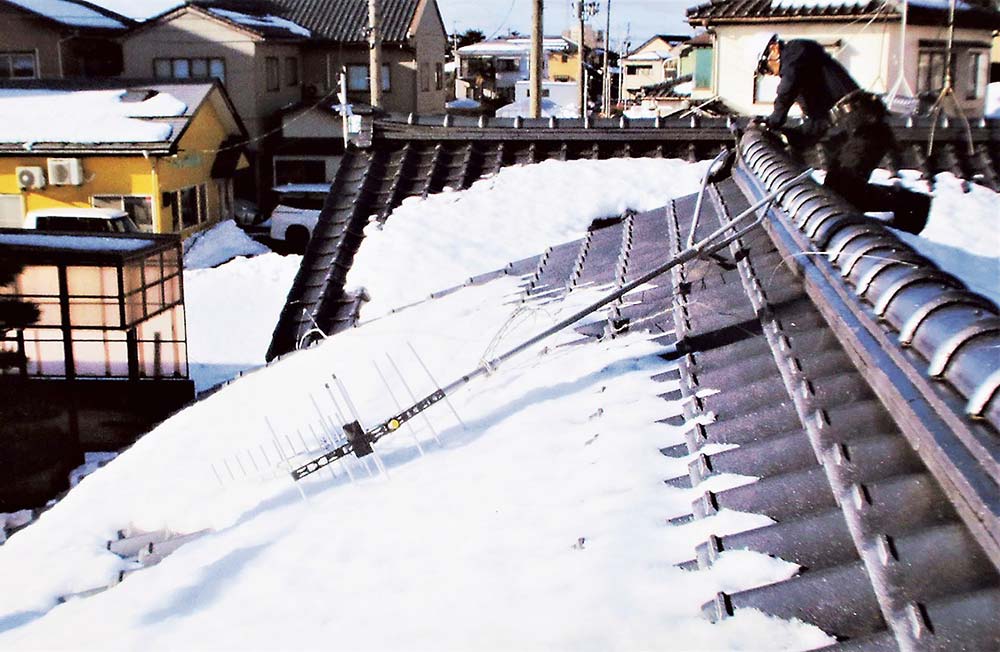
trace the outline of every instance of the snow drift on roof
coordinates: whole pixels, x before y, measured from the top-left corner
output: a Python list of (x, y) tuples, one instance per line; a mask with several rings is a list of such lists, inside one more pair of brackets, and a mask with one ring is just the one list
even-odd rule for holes
[(60, 142), (65, 143), (108, 143), (159, 142), (169, 139), (172, 133), (171, 125), (137, 119), (142, 118), (183, 116), (188, 107), (168, 93), (158, 93), (141, 102), (121, 102), (125, 90), (62, 91), (50, 90), (0, 89), (0, 143)]
[(143, 0), (139, 1), (133, 0), (90, 0), (91, 3), (136, 20), (142, 21), (161, 14), (169, 10), (184, 4), (184, 0)]
[[(507, 39), (481, 42), (465, 46), (458, 49), (458, 53), (463, 56), (484, 56), (521, 55), (529, 51), (531, 46), (530, 39), (519, 39)], [(571, 46), (569, 42), (559, 36), (558, 38), (544, 38), (543, 43), (543, 51), (568, 51)]]
[(11, 3), (60, 23), (77, 27), (83, 27), (117, 29), (123, 29), (127, 26), (122, 22), (114, 19), (86, 6), (63, 0), (9, 0)]
[(252, 29), (263, 28), (287, 30), (289, 33), (307, 37), (311, 36), (311, 31), (289, 20), (272, 15), (258, 16), (213, 7), (208, 9), (212, 14)]
[[(579, 116), (579, 108), (575, 105), (562, 106), (547, 98), (543, 98), (541, 104), (541, 109), (542, 117), (571, 118), (575, 118)], [(526, 117), (530, 115), (529, 99), (522, 100), (506, 105), (496, 110), (495, 115), (500, 118)]]

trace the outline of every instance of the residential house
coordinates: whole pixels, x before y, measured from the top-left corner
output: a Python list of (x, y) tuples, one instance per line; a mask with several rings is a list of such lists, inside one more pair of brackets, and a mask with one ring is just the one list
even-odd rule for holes
[[(284, 157), (311, 156), (313, 147), (299, 153), (288, 143), (281, 143), (282, 121), (290, 107), (319, 110), (338, 102), (341, 75), (346, 75), (347, 101), (360, 106), (369, 104), (369, 45), (367, 39), (367, 0), (282, 0), (230, 2), (194, 1), (155, 17), (130, 32), (122, 41), (126, 57), (126, 75), (166, 79), (217, 78), (225, 82), (234, 104), (250, 133), (249, 151), (255, 168), (253, 188), (238, 187), (239, 196), (253, 196), (260, 204), (270, 203), (265, 193), (275, 184), (273, 155), (280, 150)], [(405, 113), (443, 113), (446, 95), (444, 68), (447, 37), (435, 0), (382, 0), (382, 65), (383, 111)], [(337, 139), (340, 135), (339, 121), (334, 131), (314, 134), (319, 139)], [(307, 183), (309, 179), (292, 177), (294, 182)]]
[[(834, 0), (818, 4), (807, 0), (719, 0), (687, 9), (687, 20), (692, 26), (706, 28), (715, 34), (714, 71), (713, 77), (714, 93), (733, 110), (746, 114), (770, 113), (778, 79), (772, 76), (756, 76), (755, 64), (770, 34), (778, 33), (783, 39), (806, 38), (820, 42), (843, 65), (861, 86), (873, 92), (890, 94), (890, 109), (909, 111), (925, 109), (935, 101), (945, 84), (949, 41), (948, 0), (913, 0), (907, 3), (906, 21), (902, 1)], [(1000, 12), (986, 0), (967, 0), (957, 3), (951, 51), (953, 99), (944, 107), (954, 114), (955, 103), (967, 117), (983, 116), (992, 33), (1000, 24)]]
[(677, 60), (678, 76), (662, 82), (641, 87), (635, 94), (633, 100), (638, 105), (628, 113), (634, 117), (673, 116), (689, 111), (698, 112), (707, 109), (711, 115), (717, 104), (712, 87), (712, 35), (706, 31), (674, 48)]
[(680, 74), (680, 52), (679, 45), (689, 40), (689, 36), (659, 34), (650, 38), (622, 59), (621, 64), (623, 73), (622, 84), (622, 97), (628, 105), (638, 102), (641, 88), (675, 80)]
[[(494, 100), (500, 103), (515, 101), (517, 82), (530, 79), (531, 38), (511, 37), (480, 42), (459, 48), (456, 52), (459, 68), (456, 90), (456, 97), (480, 100)], [(577, 81), (579, 66), (579, 52), (575, 44), (560, 36), (543, 38), (543, 79), (562, 82)]]
[(114, 40), (133, 24), (131, 20), (95, 5), (74, 0), (0, 0), (0, 80), (75, 77), (99, 77), (119, 74), (122, 70), (122, 54), (120, 45)]
[(283, 107), (302, 100), (302, 42), (312, 35), (309, 30), (291, 21), (268, 14), (255, 15), (199, 4), (187, 4), (142, 23), (121, 40), (125, 59), (124, 77), (137, 79), (148, 78), (163, 82), (193, 79), (207, 81), (217, 79), (225, 84), (228, 94), (252, 139), (259, 139), (272, 127), (271, 118)]
[(146, 232), (188, 234), (233, 215), (233, 180), (237, 170), (248, 166), (241, 144), (248, 135), (222, 85), (216, 81), (198, 81), (127, 84), (115, 79), (82, 81), (58, 80), (9, 81), (0, 86), (0, 226), (20, 226), (26, 212), (37, 208), (83, 206), (124, 208), (138, 224)]

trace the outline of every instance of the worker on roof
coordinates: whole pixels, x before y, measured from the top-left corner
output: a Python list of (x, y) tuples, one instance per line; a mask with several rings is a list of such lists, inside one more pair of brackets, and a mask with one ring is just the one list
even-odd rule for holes
[[(824, 185), (863, 211), (893, 211), (894, 217), (889, 226), (918, 234), (926, 225), (930, 204), (930, 196), (893, 187), (869, 185), (868, 181), (872, 172), (896, 143), (892, 131), (885, 120), (886, 108), (878, 96), (861, 89), (842, 65), (829, 55), (821, 45), (813, 40), (795, 39), (786, 42), (773, 34), (758, 59), (757, 74), (780, 76), (772, 114), (756, 120), (759, 125), (783, 133), (789, 145), (796, 149), (813, 144), (824, 136), (829, 136), (830, 154)], [(796, 129), (785, 126), (788, 113), (794, 103), (799, 104), (804, 116), (803, 124)]]

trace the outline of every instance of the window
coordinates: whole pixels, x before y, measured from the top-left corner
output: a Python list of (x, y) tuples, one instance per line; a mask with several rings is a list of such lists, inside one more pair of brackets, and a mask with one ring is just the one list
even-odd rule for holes
[(165, 193), (174, 207), (174, 223), (172, 228), (176, 231), (195, 226), (205, 221), (207, 217), (206, 186), (202, 185), (189, 187), (175, 192)]
[(296, 86), (299, 82), (299, 78), (298, 61), (297, 57), (285, 57), (285, 82), (287, 86)]
[(18, 194), (0, 194), (0, 228), (18, 228), (22, 227), (24, 215), (22, 207), (22, 197)]
[(966, 98), (970, 100), (978, 99), (983, 97), (987, 78), (987, 69), (988, 61), (984, 52), (969, 52), (968, 82)]
[(443, 90), (444, 80), (444, 67), (442, 62), (436, 62), (435, 65), (435, 87), (437, 91)]
[(274, 158), (274, 182), (276, 186), (288, 184), (324, 184), (328, 183), (327, 174), (327, 165), (325, 159), (302, 159)]
[(38, 76), (34, 53), (26, 52), (10, 52), (6, 53), (0, 53), (0, 79), (7, 79), (34, 78)]
[(142, 231), (153, 232), (153, 210), (151, 197), (135, 196), (101, 195), (103, 196), (93, 196), (91, 202), (95, 208), (110, 208), (123, 210), (127, 212), (135, 223)]
[(279, 58), (275, 57), (266, 57), (265, 61), (266, 91), (278, 91), (280, 87)]
[(426, 92), (430, 91), (430, 66), (428, 62), (420, 63), (420, 71), (419, 69), (421, 91)]
[[(370, 83), (369, 78), (369, 69), (368, 65), (362, 64), (351, 64), (347, 66), (348, 72), (348, 91), (368, 91)], [(389, 64), (382, 64), (381, 84), (383, 92), (388, 92), (391, 90), (390, 69)]]
[(946, 52), (942, 50), (921, 50), (918, 55), (918, 70), (917, 93), (939, 92), (944, 86)]
[(223, 82), (225, 81), (225, 61), (221, 58), (155, 58), (153, 64), (154, 79), (161, 80), (190, 79), (218, 79)]
[(628, 65), (626, 68), (626, 75), (650, 76), (652, 71), (652, 65)]

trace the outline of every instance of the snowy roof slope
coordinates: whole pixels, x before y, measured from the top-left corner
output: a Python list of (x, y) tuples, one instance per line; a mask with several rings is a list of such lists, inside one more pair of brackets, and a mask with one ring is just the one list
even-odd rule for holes
[(134, 0), (89, 0), (93, 4), (128, 17), (134, 20), (143, 21), (184, 4), (184, 0), (142, 0), (138, 2)]
[(89, 6), (70, 0), (8, 0), (8, 2), (43, 16), (53, 21), (75, 27), (98, 28), (122, 30), (127, 27), (126, 23), (108, 14), (96, 10)]
[(213, 14), (224, 19), (257, 31), (261, 31), (273, 36), (284, 34), (295, 36), (309, 37), (312, 32), (294, 22), (283, 18), (271, 15), (253, 15), (209, 6), (208, 11)]
[(141, 102), (122, 102), (126, 89), (65, 91), (60, 90), (0, 89), (0, 143), (28, 143), (41, 142), (86, 143), (117, 142), (128, 143), (167, 141), (173, 133), (170, 124), (152, 122), (143, 118), (183, 116), (187, 110), (186, 105), (167, 93), (159, 93)]

